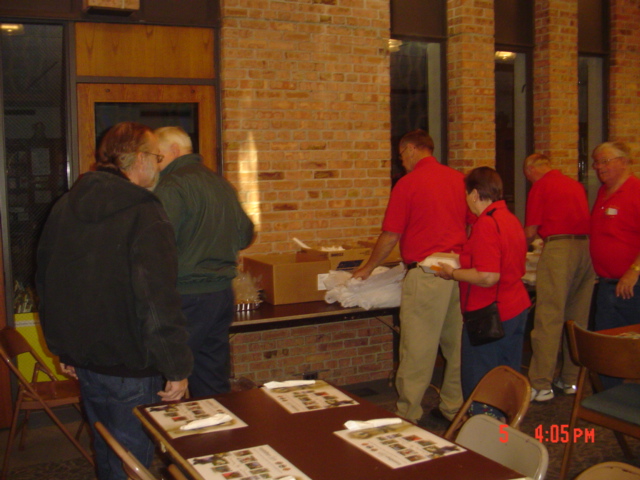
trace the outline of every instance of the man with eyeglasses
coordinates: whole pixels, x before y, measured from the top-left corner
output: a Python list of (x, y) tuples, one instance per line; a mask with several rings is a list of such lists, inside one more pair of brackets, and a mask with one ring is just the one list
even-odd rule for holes
[(48, 348), (60, 358), (62, 372), (79, 379), (84, 410), (92, 430), (98, 480), (124, 480), (128, 478), (122, 468), (122, 462), (95, 430), (94, 423), (100, 420), (121, 444), (148, 468), (154, 457), (154, 445), (131, 410), (141, 404), (180, 400), (186, 391), (193, 362), (176, 284), (178, 260), (173, 230), (158, 198), (149, 191), (157, 177), (158, 140), (149, 127), (135, 122), (122, 122), (112, 127), (102, 138), (94, 171), (81, 175), (70, 191), (55, 204), (42, 232), (38, 245), (36, 282), (40, 303), (40, 318)]
[[(531, 400), (541, 402), (555, 398), (551, 383), (566, 394), (575, 394), (579, 367), (572, 362), (564, 333), (564, 322), (571, 319), (583, 327), (587, 328), (595, 278), (589, 251), (589, 208), (585, 189), (579, 182), (552, 168), (550, 159), (545, 154), (535, 153), (524, 159), (524, 175), (533, 185), (528, 196), (525, 223), (525, 234), (529, 244), (538, 236), (544, 240), (544, 247), (537, 267), (536, 300), (534, 323), (531, 339), (533, 353), (528, 374), (532, 387)], [(563, 355), (560, 376), (553, 380), (560, 347)]]
[(188, 134), (180, 127), (163, 127), (155, 131), (159, 141), (159, 150), (162, 156), (160, 179), (154, 191), (161, 201), (175, 230), (178, 252), (178, 291), (181, 295), (183, 312), (187, 318), (187, 326), (190, 335), (189, 344), (194, 356), (194, 368), (189, 380), (190, 395), (196, 397), (225, 393), (230, 390), (229, 368), (230, 362), (229, 328), (233, 319), (235, 306), (232, 282), (237, 273), (237, 257), (239, 251), (249, 246), (253, 239), (254, 225), (241, 206), (234, 188), (226, 179), (204, 166), (200, 155), (193, 152), (192, 142)]
[(595, 148), (592, 154), (593, 165), (601, 184), (591, 215), (591, 254), (595, 271), (599, 278), (595, 322), (596, 330), (606, 329), (638, 323), (640, 316), (640, 285), (638, 281), (640, 274), (640, 181), (631, 170), (631, 159), (629, 146), (622, 142), (606, 142)]

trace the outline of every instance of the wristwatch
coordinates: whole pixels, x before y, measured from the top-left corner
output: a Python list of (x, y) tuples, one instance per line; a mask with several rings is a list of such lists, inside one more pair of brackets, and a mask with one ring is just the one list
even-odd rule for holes
[(630, 268), (631, 269), (635, 271), (636, 272), (640, 273), (640, 265), (634, 264), (632, 264)]

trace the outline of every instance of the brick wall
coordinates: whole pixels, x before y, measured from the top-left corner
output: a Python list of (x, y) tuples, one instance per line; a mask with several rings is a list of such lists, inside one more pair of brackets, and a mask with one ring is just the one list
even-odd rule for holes
[(448, 109), (449, 165), (464, 171), (483, 165), (495, 166), (495, 91), (494, 68), (494, 25), (493, 2), (484, 0), (449, 0), (448, 5), (448, 21), (449, 39), (447, 45)]
[[(238, 378), (244, 377), (260, 383), (276, 379), (301, 378), (301, 374), (311, 371), (320, 371), (319, 377), (341, 385), (351, 384), (390, 377), (393, 367), (392, 333), (389, 327), (374, 318), (333, 323), (238, 334), (232, 336), (231, 343), (233, 363), (233, 377)], [(382, 317), (386, 324), (391, 324), (391, 317)]]
[(389, 35), (389, 3), (384, 0), (230, 0), (223, 2), (222, 57), (223, 146), (225, 154), (225, 173), (240, 189), (244, 205), (258, 224), (259, 237), (249, 253), (295, 251), (294, 236), (310, 243), (317, 240), (327, 242), (371, 238), (379, 233), (380, 221), (388, 199), (390, 180), (389, 58), (386, 48)]
[(578, 140), (578, 48), (577, 2), (573, 0), (537, 0), (535, 4), (535, 29), (533, 105), (534, 139), (534, 150), (549, 155), (555, 167), (572, 176), (577, 178)]
[(609, 125), (609, 139), (628, 142), (633, 148), (635, 163), (633, 167), (636, 174), (640, 176), (640, 4), (640, 0), (611, 0), (611, 25), (610, 98)]

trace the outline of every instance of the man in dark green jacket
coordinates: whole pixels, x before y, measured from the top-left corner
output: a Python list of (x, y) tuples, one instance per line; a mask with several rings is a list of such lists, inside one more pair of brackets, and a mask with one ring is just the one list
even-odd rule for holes
[(178, 290), (182, 298), (182, 308), (187, 320), (190, 337), (189, 342), (195, 361), (193, 372), (189, 379), (189, 387), (192, 397), (229, 392), (229, 329), (234, 313), (234, 299), (231, 283), (237, 272), (237, 253), (250, 245), (254, 234), (254, 225), (242, 208), (232, 185), (222, 177), (203, 165), (199, 154), (193, 153), (191, 138), (180, 127), (164, 127), (155, 131), (160, 141), (160, 152), (164, 157), (160, 164), (160, 179), (154, 191), (161, 201), (175, 230), (178, 250)]

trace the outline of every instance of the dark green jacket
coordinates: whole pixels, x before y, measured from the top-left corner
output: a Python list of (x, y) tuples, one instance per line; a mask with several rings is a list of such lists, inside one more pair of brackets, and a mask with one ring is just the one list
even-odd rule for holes
[(237, 257), (239, 251), (249, 246), (253, 238), (254, 226), (238, 201), (237, 194), (233, 186), (221, 176), (202, 165), (200, 154), (188, 154), (175, 159), (161, 172), (160, 180), (154, 191), (161, 201), (175, 230), (178, 252), (178, 291), (182, 294), (193, 294), (214, 292), (228, 288), (237, 272)]

